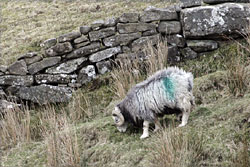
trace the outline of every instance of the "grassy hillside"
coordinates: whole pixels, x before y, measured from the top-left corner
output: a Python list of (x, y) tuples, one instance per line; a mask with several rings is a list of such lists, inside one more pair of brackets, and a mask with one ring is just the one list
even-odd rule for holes
[(16, 60), (17, 57), (28, 52), (39, 51), (40, 49), (40, 43), (50, 38), (54, 38), (65, 33), (77, 30), (81, 26), (86, 25), (90, 25), (94, 20), (105, 19), (112, 16), (119, 16), (125, 12), (138, 12), (143, 11), (146, 7), (150, 6), (163, 7), (168, 5), (167, 1), (155, 0), (149, 1), (137, 0), (139, 1), (127, 0), (126, 1), (118, 0), (47, 0), (32, 1), (22, 0), (0, 0), (1, 14), (1, 22), (0, 26), (1, 36), (1, 41), (0, 45), (1, 51), (1, 55), (0, 64), (9, 64)]
[[(171, 166), (175, 167), (200, 166), (218, 166), (247, 167), (250, 163), (250, 62), (250, 46), (248, 42), (243, 42), (244, 47), (239, 43), (223, 46), (218, 50), (205, 56), (178, 64), (182, 68), (192, 72), (195, 76), (194, 85), (194, 93), (196, 105), (191, 114), (188, 125), (182, 128), (176, 128), (180, 122), (172, 115), (165, 116), (161, 121), (163, 129), (155, 134), (151, 132), (151, 137), (144, 140), (139, 139), (143, 129), (130, 127), (126, 133), (120, 133), (116, 128), (110, 115), (115, 104), (121, 100), (125, 88), (118, 87), (119, 84), (126, 84), (126, 89), (146, 77), (145, 73), (139, 76), (131, 75), (130, 71), (125, 71), (127, 75), (134, 82), (120, 82), (114, 77), (121, 75), (120, 70), (97, 78), (94, 82), (75, 92), (73, 99), (69, 104), (51, 105), (40, 107), (17, 109), (5, 115), (4, 119), (0, 117), (0, 167), (68, 166), (125, 167), (137, 166), (142, 167), (155, 167)], [(44, 40), (73, 30), (83, 24), (89, 23), (93, 20), (133, 10), (140, 10), (149, 5), (166, 5), (163, 1), (146, 2), (142, 1), (99, 1), (95, 2), (89, 1), (44, 1), (3, 1), (1, 3), (4, 18), (1, 24), (3, 43), (1, 43), (4, 58), (1, 63), (7, 64), (15, 60), (15, 56), (24, 53), (29, 50), (33, 51), (33, 42), (39, 43)], [(32, 19), (38, 19), (43, 25), (38, 28), (32, 29)], [(150, 68), (149, 74), (159, 68), (159, 60), (152, 60), (155, 66)], [(28, 41), (24, 42), (21, 38), (16, 44), (14, 38), (20, 32)], [(32, 17), (27, 17), (38, 9), (45, 12)], [(77, 4), (82, 2), (83, 12), (79, 13)], [(96, 9), (97, 4), (101, 6), (101, 10), (93, 11), (89, 9)], [(29, 8), (44, 5), (40, 8)], [(155, 54), (163, 56), (159, 51)], [(22, 49), (20, 43), (25, 44)], [(45, 13), (52, 9), (50, 14)], [(88, 16), (85, 17), (85, 9)], [(58, 14), (52, 13), (57, 10)], [(65, 4), (71, 7), (66, 8)]]
[[(58, 110), (57, 119), (52, 115), (46, 117), (48, 118), (40, 121), (42, 122), (47, 121), (49, 128), (41, 130), (45, 126), (34, 121), (38, 113), (31, 113), (31, 121), (30, 126), (34, 134), (30, 134), (32, 139), (38, 130), (45, 134), (43, 137), (34, 139), (30, 141), (19, 142), (15, 145), (8, 148), (4, 148), (2, 159), (2, 166), (60, 166), (64, 164), (75, 166), (122, 166), (126, 167), (133, 166), (166, 166), (167, 162), (175, 166), (173, 162), (180, 156), (182, 160), (177, 162), (176, 166), (243, 166), (244, 163), (249, 165), (249, 156), (243, 157), (249, 154), (249, 144), (250, 140), (249, 131), (250, 105), (250, 95), (249, 91), (242, 97), (237, 98), (231, 95), (227, 90), (225, 83), (225, 71), (219, 71), (195, 79), (195, 95), (205, 87), (202, 83), (206, 83), (207, 90), (202, 95), (206, 103), (197, 105), (191, 115), (188, 125), (180, 129), (176, 128), (178, 122), (174, 116), (168, 116), (163, 119), (161, 123), (165, 124), (165, 128), (157, 134), (151, 133), (151, 137), (145, 140), (139, 140), (142, 130), (130, 128), (128, 132), (124, 133), (118, 132), (114, 125), (110, 114), (116, 101), (96, 105), (112, 95), (107, 86), (102, 86), (94, 91), (89, 92), (88, 97), (92, 97), (96, 102), (91, 108), (97, 112), (91, 111), (92, 115), (86, 119), (76, 120), (72, 121), (70, 116), (64, 117), (64, 112)], [(163, 158), (158, 158), (168, 156), (171, 154), (170, 160), (163, 162)], [(214, 90), (214, 82), (224, 87), (223, 88), (217, 87)], [(186, 142), (190, 143), (190, 146), (181, 145)], [(52, 112), (54, 107), (50, 107), (47, 111)], [(172, 139), (174, 143), (167, 143)], [(55, 128), (49, 132), (48, 132), (50, 128)], [(51, 117), (55, 119), (53, 123)], [(62, 127), (58, 127), (60, 123)], [(172, 134), (174, 129), (175, 134)], [(96, 99), (98, 97), (100, 101)], [(56, 122), (56, 125), (52, 124)]]
[[(196, 98), (196, 106), (192, 112), (187, 126), (183, 128), (177, 128), (179, 123), (176, 117), (171, 115), (164, 117), (161, 121), (164, 128), (158, 133), (155, 134), (151, 132), (151, 137), (145, 140), (138, 139), (142, 133), (142, 129), (130, 127), (126, 133), (120, 133), (116, 128), (110, 115), (115, 105), (119, 100), (116, 89), (115, 79), (111, 79), (113, 74), (108, 74), (97, 79), (94, 84), (85, 85), (86, 87), (76, 92), (73, 99), (69, 104), (57, 106), (52, 105), (36, 108), (21, 113), (18, 109), (10, 114), (0, 123), (4, 131), (0, 133), (2, 156), (1, 165), (5, 167), (20, 166), (108, 166), (122, 166), (126, 167), (133, 166), (178, 166), (243, 166), (247, 167), (250, 163), (250, 145), (250, 105), (249, 54), (245, 57), (247, 61), (239, 65), (237, 62), (225, 55), (219, 58), (214, 55), (222, 55), (228, 51), (233, 52), (235, 44), (223, 48), (207, 56), (202, 60), (197, 59), (191, 62), (187, 62), (179, 65), (187, 69), (191, 69), (193, 64), (196, 64), (196, 70), (201, 72), (195, 74), (194, 87), (194, 94)], [(240, 67), (244, 68), (245, 74), (238, 72), (237, 76), (244, 75), (245, 91), (234, 94), (234, 90), (239, 88), (237, 83), (233, 89), (229, 86), (230, 81), (234, 77), (229, 75), (234, 66)], [(208, 65), (208, 60), (213, 61), (218, 65), (210, 64)], [(223, 63), (231, 66), (218, 66)], [(241, 81), (234, 79), (235, 83)]]

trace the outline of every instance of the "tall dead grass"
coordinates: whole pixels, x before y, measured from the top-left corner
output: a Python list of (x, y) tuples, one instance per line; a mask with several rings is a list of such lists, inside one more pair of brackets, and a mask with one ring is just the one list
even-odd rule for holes
[(76, 131), (76, 130), (71, 122), (70, 124), (69, 118), (66, 113), (67, 112), (62, 111), (62, 114), (57, 114), (55, 108), (52, 106), (50, 106), (47, 111), (44, 115), (44, 121), (46, 122), (47, 126), (43, 133), (47, 149), (47, 165), (52, 167), (59, 166), (71, 166), (78, 167), (80, 163), (80, 157)]
[(68, 107), (69, 113), (69, 117), (70, 115), (71, 120), (84, 120), (90, 118), (93, 114), (93, 113), (89, 97), (86, 96), (83, 91), (78, 91), (78, 92), (74, 94), (73, 98), (69, 104)]
[[(71, 108), (68, 112), (66, 106), (65, 108), (54, 105), (49, 105), (40, 107), (34, 118), (33, 111), (28, 109), (23, 109), (17, 108), (9, 110), (6, 110), (4, 116), (0, 120), (0, 148), (4, 150), (9, 149), (13, 147), (19, 143), (27, 143), (38, 140), (45, 140), (45, 146), (47, 149), (47, 166), (55, 167), (56, 166), (71, 166), (78, 167), (80, 163), (80, 159), (79, 148), (75, 126), (74, 122), (86, 112), (82, 113), (82, 108), (77, 105)], [(83, 109), (84, 111), (87, 109)]]
[(248, 74), (246, 66), (249, 65), (250, 61), (250, 27), (248, 33), (248, 34), (245, 35), (246, 43), (247, 44), (242, 44), (238, 42), (237, 41), (237, 45), (236, 54), (230, 53), (231, 59), (229, 63), (227, 65), (227, 71), (228, 69), (227, 77), (228, 85), (230, 93), (237, 97), (238, 96), (243, 96), (247, 89), (247, 80)]
[(138, 57), (134, 59), (128, 59), (130, 58), (120, 60), (116, 62), (117, 67), (111, 72), (112, 79), (114, 80), (114, 92), (117, 96), (117, 97), (121, 98), (125, 97), (129, 89), (137, 83), (141, 81), (146, 79), (149, 76), (153, 74), (157, 71), (165, 68), (167, 64), (167, 56), (168, 50), (167, 43), (165, 42), (160, 41), (156, 46), (154, 46), (149, 42), (145, 47), (143, 51), (145, 55), (145, 56), (142, 61), (142, 59)]
[(196, 166), (200, 166), (205, 154), (204, 153), (204, 141), (203, 136), (198, 134), (197, 132), (193, 133), (187, 133), (183, 132), (183, 130), (179, 128), (174, 129), (174, 130), (171, 128), (167, 128), (157, 135), (157, 140), (153, 142), (150, 151), (152, 152), (152, 156), (151, 163), (152, 161), (152, 166), (159, 167), (179, 167)]
[(4, 111), (5, 115), (4, 113), (3, 118), (0, 118), (0, 147), (5, 148), (9, 148), (19, 143), (20, 142), (29, 142), (31, 141), (30, 122), (30, 114), (29, 110), (26, 110), (26, 109), (23, 111), (19, 108), (18, 107), (14, 109), (9, 109)]
[(244, 123), (246, 124), (243, 124), (243, 127), (239, 132), (240, 139), (238, 144), (235, 144), (235, 147), (236, 153), (232, 158), (232, 165), (230, 166), (239, 167), (246, 167), (250, 166), (250, 150), (249, 152), (250, 144), (250, 127), (248, 123)]

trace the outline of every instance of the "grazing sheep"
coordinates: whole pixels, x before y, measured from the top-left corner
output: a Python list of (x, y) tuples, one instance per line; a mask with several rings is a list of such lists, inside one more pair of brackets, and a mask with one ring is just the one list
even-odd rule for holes
[(126, 97), (117, 105), (112, 113), (112, 116), (117, 127), (120, 132), (125, 132), (129, 123), (136, 125), (141, 121), (143, 121), (143, 133), (141, 139), (149, 137), (149, 124), (154, 122), (155, 126), (155, 131), (159, 130), (160, 125), (157, 117), (161, 115), (168, 114), (182, 114), (182, 121), (179, 127), (185, 126), (187, 123), (189, 115), (191, 111), (192, 105), (194, 105), (194, 98), (192, 93), (193, 85), (193, 75), (190, 73), (176, 67), (171, 67), (157, 72), (146, 80), (136, 85), (130, 89)]

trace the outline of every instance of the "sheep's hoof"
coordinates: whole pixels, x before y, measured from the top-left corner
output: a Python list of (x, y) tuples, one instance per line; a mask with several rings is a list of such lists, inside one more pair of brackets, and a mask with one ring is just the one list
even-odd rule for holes
[(153, 132), (155, 133), (159, 131), (161, 129), (159, 128), (155, 128)]
[(187, 124), (181, 124), (177, 127), (183, 127)]
[(140, 139), (144, 139), (149, 137), (149, 135), (147, 134), (143, 134), (140, 138)]

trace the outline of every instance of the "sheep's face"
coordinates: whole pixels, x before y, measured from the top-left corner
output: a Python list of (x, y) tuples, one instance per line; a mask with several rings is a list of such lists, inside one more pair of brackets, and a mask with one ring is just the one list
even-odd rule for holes
[(125, 121), (123, 116), (119, 108), (117, 107), (115, 107), (114, 111), (112, 113), (112, 117), (114, 121), (115, 125), (116, 124), (118, 131), (123, 132), (125, 132), (127, 129), (128, 125)]

